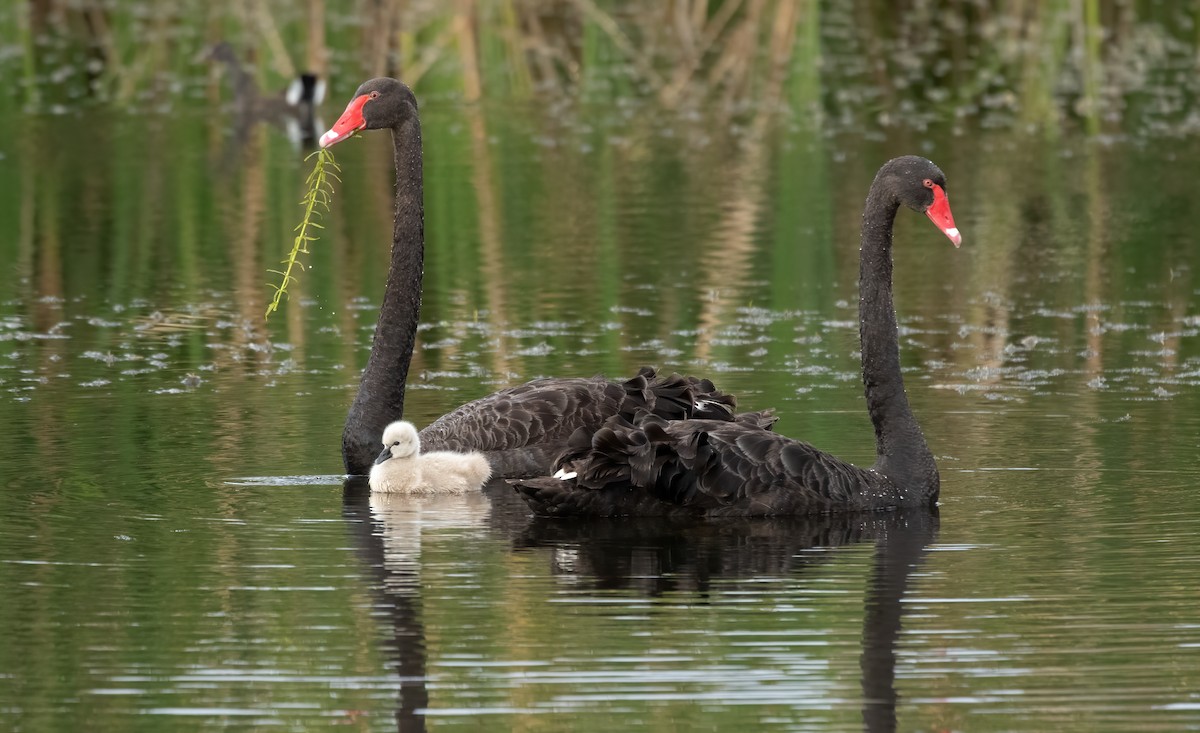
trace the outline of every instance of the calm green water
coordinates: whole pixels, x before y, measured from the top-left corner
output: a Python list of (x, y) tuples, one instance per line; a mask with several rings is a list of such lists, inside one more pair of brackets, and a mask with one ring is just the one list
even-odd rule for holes
[(262, 127), (234, 146), (226, 120), (189, 107), (167, 115), (82, 112), (0, 117), (0, 423), (0, 727), (10, 731), (344, 729), (1089, 731), (1200, 730), (1200, 468), (1200, 286), (1195, 269), (1198, 141), (1048, 138), (982, 129), (831, 134), (794, 119), (757, 112), (736, 120), (625, 107), (462, 105), (435, 99), (425, 105), (428, 247), (424, 320), (406, 417), (422, 424), (464, 400), (540, 375), (630, 374), (643, 364), (708, 375), (750, 409), (777, 407), (780, 430), (860, 462), (874, 447), (857, 377), (857, 222), (873, 170), (894, 154), (923, 153), (944, 167), (964, 246), (957, 252), (920, 216), (898, 222), (896, 280), (910, 398), (943, 469), (941, 515), (687, 525), (534, 522), (503, 485), (469, 500), (371, 501), (340, 478), (340, 425), (367, 353), (391, 230), (390, 141), (378, 134), (336, 148), (345, 179), (291, 303), (264, 326), (268, 270), (289, 246), (307, 165), (276, 131)]

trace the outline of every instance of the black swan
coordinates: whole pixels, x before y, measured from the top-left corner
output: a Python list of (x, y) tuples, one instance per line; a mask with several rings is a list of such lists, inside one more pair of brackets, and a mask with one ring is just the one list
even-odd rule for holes
[[(669, 420), (696, 417), (731, 420), (735, 399), (717, 391), (710, 381), (676, 375), (663, 377), (646, 367), (628, 381), (615, 382), (602, 378), (546, 378), (500, 391), (461, 406), (425, 427), (420, 433), (421, 445), (430, 450), (484, 453), (495, 476), (512, 478), (546, 475), (576, 429), (594, 432), (615, 414), (632, 418), (641, 410)], [(368, 475), (376, 456), (385, 426), (402, 416), (407, 375), (414, 347), (420, 311), (424, 248), (421, 128), (415, 96), (407, 86), (392, 78), (376, 78), (361, 85), (335, 125), (319, 139), (321, 147), (329, 147), (364, 129), (391, 129), (397, 178), (393, 245), (387, 281), (369, 358), (345, 424), (342, 449), (345, 468), (350, 475)]]
[(861, 232), (859, 289), (861, 357), (866, 401), (876, 436), (876, 463), (869, 469), (859, 468), (802, 442), (740, 422), (693, 420), (667, 422), (643, 412), (632, 421), (618, 415), (593, 434), (577, 432), (558, 462), (555, 476), (515, 482), (514, 486), (536, 513), (551, 516), (604, 516), (698, 514), (712, 516), (757, 516), (838, 513), (935, 505), (940, 490), (936, 463), (908, 403), (901, 372), (897, 325), (892, 292), (892, 248), (894, 219), (901, 204), (926, 215), (958, 246), (962, 243), (946, 197), (944, 172), (925, 158), (906, 156), (891, 160), (878, 171), (867, 197)]

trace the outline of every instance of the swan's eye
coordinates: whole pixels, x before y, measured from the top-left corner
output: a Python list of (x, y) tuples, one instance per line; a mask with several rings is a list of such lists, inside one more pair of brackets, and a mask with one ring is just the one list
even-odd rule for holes
[(379, 97), (381, 94), (377, 91), (373, 91), (369, 94), (370, 99), (375, 99)]
[(932, 189), (934, 186), (934, 182), (930, 179), (926, 178), (923, 182), (924, 187)]

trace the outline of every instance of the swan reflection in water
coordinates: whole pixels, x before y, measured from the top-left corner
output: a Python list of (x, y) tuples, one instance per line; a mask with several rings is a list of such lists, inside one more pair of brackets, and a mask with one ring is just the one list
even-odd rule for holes
[[(477, 530), (488, 533), (497, 522), (504, 524), (504, 513), (495, 511), (489, 493), (511, 496), (511, 489), (500, 481), (481, 492), (426, 494), (393, 494), (372, 492), (365, 475), (347, 478), (343, 492), (343, 515), (353, 536), (356, 550), (371, 580), (372, 589), (376, 595), (376, 612), (386, 615), (389, 628), (386, 653), (394, 665), (400, 680), (395, 718), (398, 732), (425, 731), (425, 711), (430, 703), (427, 685), (425, 632), (422, 608), (420, 568), (422, 533), (428, 530)], [(508, 521), (524, 521), (513, 513)]]
[(671, 521), (659, 519), (589, 521), (530, 519), (502, 481), (493, 483), (481, 494), (423, 497), (370, 495), (364, 480), (350, 479), (344, 495), (344, 512), (390, 628), (387, 640), (389, 656), (394, 658), (401, 684), (395, 719), (399, 731), (425, 731), (425, 711), (429, 706), (426, 637), (421, 609), (420, 536), (422, 529), (441, 528), (473, 529), (511, 537), (514, 552), (546, 552), (553, 574), (573, 576), (576, 592), (621, 590), (650, 597), (678, 591), (708, 594), (714, 581), (803, 576), (808, 568), (834, 560), (840, 549), (872, 541), (875, 545), (870, 575), (865, 589), (861, 657), (862, 718), (865, 731), (895, 731), (897, 699), (895, 680), (896, 650), (904, 609), (903, 598), (938, 531), (937, 511), (916, 510), (829, 517)]
[(912, 577), (937, 534), (939, 522), (936, 510), (921, 509), (821, 517), (671, 521), (644, 519), (594, 521), (535, 519), (518, 539), (522, 548), (552, 548), (552, 572), (571, 575), (598, 591), (631, 590), (652, 597), (684, 590), (707, 596), (713, 580), (754, 579), (801, 575), (810, 567), (831, 561), (840, 548), (866, 542), (875, 542), (871, 573), (865, 593), (861, 657), (864, 731), (895, 731), (897, 695), (895, 685), (896, 646), (904, 608), (902, 601)]

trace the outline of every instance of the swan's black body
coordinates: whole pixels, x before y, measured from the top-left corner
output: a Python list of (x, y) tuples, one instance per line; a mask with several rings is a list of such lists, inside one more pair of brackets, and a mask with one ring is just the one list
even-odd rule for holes
[(669, 422), (643, 415), (634, 425), (614, 419), (592, 437), (591, 445), (580, 461), (566, 460), (562, 470), (578, 474), (572, 480), (542, 478), (520, 481), (519, 490), (539, 514), (558, 516), (672, 516), (692, 514), (715, 516), (777, 516), (851, 512), (877, 508), (928, 505), (929, 499), (924, 492), (905, 492), (881, 474), (854, 466), (807, 445), (749, 423), (694, 420)]
[(547, 477), (516, 482), (517, 489), (537, 514), (556, 516), (609, 516), (698, 514), (712, 516), (759, 516), (824, 514), (934, 505), (940, 489), (938, 470), (905, 394), (900, 365), (897, 326), (892, 293), (892, 228), (900, 204), (929, 214), (957, 245), (960, 240), (944, 196), (944, 174), (929, 160), (909, 155), (889, 162), (880, 169), (868, 193), (862, 228), (860, 278), (860, 333), (866, 402), (875, 431), (877, 460), (871, 469), (859, 468), (811, 446), (762, 429), (753, 423), (694, 420), (667, 422), (642, 413), (632, 423), (617, 417), (559, 459), (564, 478)]
[[(457, 408), (419, 432), (423, 450), (478, 451), (487, 456), (495, 477), (523, 477), (547, 474), (574, 431), (596, 432), (611, 416), (621, 415), (630, 420), (640, 409), (670, 420), (697, 417), (731, 419), (735, 400), (717, 391), (710, 381), (675, 375), (659, 378), (652, 369), (644, 369), (627, 382), (613, 382), (603, 378), (549, 378), (506, 389)], [(385, 291), (370, 355), (345, 424), (342, 452), (346, 471), (352, 475), (366, 475), (375, 461), (384, 427), (403, 416), (405, 389), (420, 314), (424, 242), (421, 132), (416, 100), (410, 89), (396, 79), (380, 78), (362, 84), (342, 117), (322, 138), (322, 146), (334, 144), (361, 129), (392, 129), (397, 180), (393, 246)]]
[(619, 384), (601, 377), (540, 379), (495, 393), (463, 405), (427, 426), (420, 433), (422, 445), (437, 446), (436, 450), (484, 452), (496, 475), (519, 477), (545, 475), (576, 432), (592, 435), (614, 416), (628, 420), (645, 411), (665, 420), (704, 418), (728, 421), (733, 417), (734, 399), (717, 391), (710, 381), (676, 375), (658, 377), (653, 369), (643, 368), (635, 377)]

